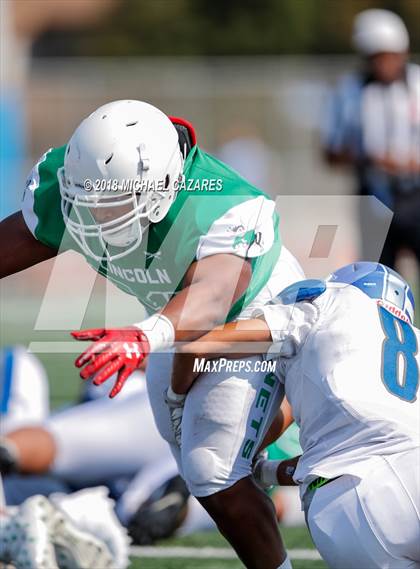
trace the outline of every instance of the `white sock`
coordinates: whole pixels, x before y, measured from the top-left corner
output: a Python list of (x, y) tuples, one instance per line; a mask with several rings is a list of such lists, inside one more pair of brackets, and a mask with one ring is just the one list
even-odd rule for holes
[(283, 562), (278, 568), (279, 569), (293, 569), (292, 566), (292, 565), (288, 556), (286, 556), (286, 558)]
[(281, 461), (275, 460), (266, 460), (261, 464), (260, 477), (261, 481), (265, 486), (269, 486), (278, 485), (277, 473), (277, 469)]

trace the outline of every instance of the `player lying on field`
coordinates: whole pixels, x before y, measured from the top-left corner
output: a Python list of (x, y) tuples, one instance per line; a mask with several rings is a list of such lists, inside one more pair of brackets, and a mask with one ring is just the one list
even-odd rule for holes
[[(215, 528), (214, 523), (196, 499), (191, 496), (179, 475), (176, 462), (167, 444), (157, 430), (148, 398), (144, 371), (138, 370), (130, 377), (122, 394), (115, 401), (107, 398), (107, 390), (85, 382), (79, 403), (49, 412), (49, 390), (47, 374), (40, 361), (21, 346), (0, 350), (0, 474), (4, 474), (4, 492), (7, 505), (18, 505), (34, 494), (50, 495), (57, 492), (69, 494), (85, 488), (84, 497), (89, 500), (91, 494), (98, 501), (108, 502), (108, 498), (97, 493), (96, 486), (106, 486), (115, 501), (115, 511), (121, 523), (127, 528), (134, 543), (143, 545), (173, 535), (179, 527), (183, 534)], [(116, 547), (125, 543), (116, 534)], [(86, 436), (85, 424), (90, 424), (90, 436)], [(133, 428), (141, 417), (141, 428)]]
[[(302, 271), (294, 259), (281, 244), (274, 202), (227, 166), (201, 150), (197, 144), (193, 127), (181, 119), (171, 119), (155, 107), (141, 101), (127, 100), (114, 102), (99, 108), (80, 124), (67, 145), (48, 151), (35, 166), (29, 178), (21, 211), (0, 223), (1, 265), (0, 276), (7, 276), (70, 249), (80, 252), (92, 267), (146, 307), (151, 317), (123, 328), (87, 330), (73, 333), (76, 339), (95, 342), (76, 362), (84, 379), (94, 377), (98, 385), (118, 371), (117, 381), (111, 393), (115, 395), (128, 377), (150, 352), (147, 380), (150, 400), (159, 432), (169, 443), (190, 491), (201, 502), (249, 569), (287, 569), (290, 565), (280, 537), (271, 503), (255, 485), (250, 474), (254, 450), (245, 446), (253, 430), (254, 448), (260, 443), (271, 420), (271, 412), (283, 395), (278, 383), (272, 384), (270, 402), (257, 434), (253, 428), (252, 400), (263, 386), (265, 374), (260, 372), (238, 378), (228, 373), (211, 373), (197, 389), (192, 388), (183, 418), (201, 427), (192, 429), (179, 450), (173, 435), (165, 395), (170, 379), (173, 343), (196, 339), (219, 324), (247, 315), (253, 303), (269, 301), (285, 286), (302, 278)], [(232, 402), (239, 399), (249, 403), (243, 414), (236, 413)], [(215, 392), (218, 403), (217, 410), (213, 404)], [(210, 443), (208, 432), (215, 434)]]
[[(394, 271), (377, 263), (355, 263), (336, 271), (325, 281), (303, 281), (287, 288), (272, 302), (256, 311), (254, 319), (211, 332), (199, 340), (183, 347), (181, 351), (189, 357), (207, 357), (238, 350), (238, 342), (268, 341), (273, 342), (266, 358), (275, 358), (277, 365), (275, 374), (285, 386), (286, 395), (291, 404), (294, 418), (300, 427), (300, 440), (303, 451), (294, 470), (293, 479), (299, 485), (303, 507), (312, 537), (324, 560), (334, 569), (399, 569), (420, 567), (420, 451), (419, 444), (420, 413), (418, 396), (420, 331), (413, 326), (414, 300), (408, 284)], [(264, 483), (275, 484), (290, 477), (290, 463), (262, 462), (256, 470)], [(191, 374), (189, 379), (174, 378), (174, 385), (187, 392), (192, 380)]]

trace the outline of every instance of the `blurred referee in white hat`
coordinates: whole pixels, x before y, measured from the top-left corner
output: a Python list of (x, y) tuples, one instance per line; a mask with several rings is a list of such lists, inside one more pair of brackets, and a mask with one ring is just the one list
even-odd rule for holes
[[(353, 45), (363, 60), (360, 71), (342, 79), (331, 97), (327, 118), (323, 127), (323, 142), (326, 159), (331, 164), (351, 164), (357, 176), (359, 194), (364, 195), (373, 195), (395, 213), (382, 251), (381, 262), (393, 268), (399, 252), (402, 248), (411, 249), (420, 263), (420, 66), (408, 62), (409, 36), (404, 22), (395, 13), (380, 9), (369, 9), (358, 14), (353, 22)], [(362, 251), (363, 259), (375, 261), (378, 256), (377, 246), (378, 238), (384, 225), (383, 208), (378, 208), (376, 200), (370, 200), (369, 207), (364, 202), (361, 211)]]

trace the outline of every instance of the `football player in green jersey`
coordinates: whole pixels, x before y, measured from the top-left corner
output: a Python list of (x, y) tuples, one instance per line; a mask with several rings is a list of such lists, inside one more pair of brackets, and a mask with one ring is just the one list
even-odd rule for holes
[(125, 100), (110, 103), (96, 110), (80, 124), (66, 146), (49, 150), (34, 167), (27, 184), (21, 211), (0, 223), (0, 241), (3, 245), (1, 276), (17, 272), (70, 248), (83, 254), (90, 265), (144, 305), (151, 316), (124, 328), (85, 330), (72, 333), (76, 339), (94, 342), (76, 361), (83, 379), (94, 378), (95, 385), (117, 375), (111, 396), (115, 396), (131, 373), (149, 353), (147, 380), (150, 399), (158, 429), (170, 445), (188, 487), (208, 511), (247, 567), (254, 569), (290, 568), (278, 531), (270, 501), (257, 488), (251, 478), (251, 462), (283, 395), (280, 385), (264, 372), (206, 373), (203, 381), (197, 380), (185, 399), (181, 445), (176, 442), (170, 418), (178, 398), (170, 386), (174, 343), (193, 340), (220, 323), (248, 316), (256, 303), (263, 304), (292, 282), (302, 279), (301, 268), (280, 242), (274, 202), (223, 163), (198, 148), (193, 128), (185, 120), (169, 118), (154, 106), (138, 101)]

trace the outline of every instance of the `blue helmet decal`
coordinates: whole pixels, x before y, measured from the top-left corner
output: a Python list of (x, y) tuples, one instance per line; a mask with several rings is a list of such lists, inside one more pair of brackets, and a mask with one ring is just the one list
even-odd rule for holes
[(414, 319), (415, 303), (413, 294), (407, 282), (394, 270), (380, 263), (368, 262), (357, 262), (345, 266), (332, 273), (327, 279), (327, 281), (352, 285), (358, 288), (368, 296), (380, 302), (390, 309), (397, 315), (400, 314), (406, 320), (412, 323)]

